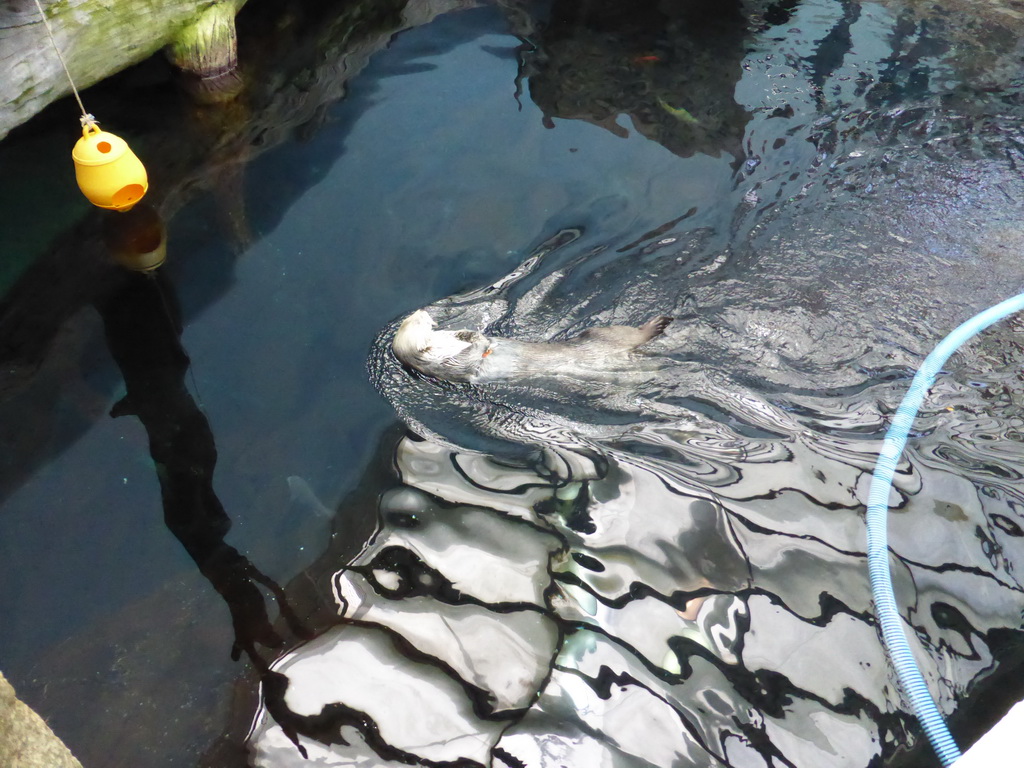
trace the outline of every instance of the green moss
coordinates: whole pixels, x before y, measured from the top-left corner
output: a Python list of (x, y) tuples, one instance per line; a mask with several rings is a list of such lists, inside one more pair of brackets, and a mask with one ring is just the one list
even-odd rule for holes
[(196, 15), (195, 3), (180, 0), (161, 3), (156, 0), (116, 0), (107, 6), (96, 3), (83, 3), (61, 20), (75, 44), (64, 54), (76, 83), (80, 90), (121, 70), (148, 58), (170, 42), (177, 31)]
[(234, 16), (245, 0), (198, 4), (191, 0), (116, 0), (110, 3), (86, 2), (71, 7), (66, 0), (50, 6), (49, 14), (54, 24), (71, 33), (64, 38), (75, 41), (64, 54), (77, 86), (81, 90), (119, 71), (143, 60), (169, 45), (176, 60), (179, 55), (185, 61), (204, 61), (221, 56), (225, 41), (230, 40), (230, 56), (234, 57), (235, 45)]
[(235, 68), (237, 61), (237, 41), (235, 27), (236, 6), (234, 2), (222, 2), (210, 6), (176, 32), (169, 46), (169, 52), (172, 62), (181, 69), (201, 74), (219, 73)]

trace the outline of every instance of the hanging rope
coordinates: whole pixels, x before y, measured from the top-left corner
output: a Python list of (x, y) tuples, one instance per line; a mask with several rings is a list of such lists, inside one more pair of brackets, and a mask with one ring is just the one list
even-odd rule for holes
[(93, 115), (87, 112), (72, 77), (65, 60), (56, 41), (50, 24), (39, 0), (35, 0), (35, 2), (54, 49), (67, 77), (69, 83), (82, 113), (80, 120), (83, 128), (89, 125), (96, 125), (97, 123)]

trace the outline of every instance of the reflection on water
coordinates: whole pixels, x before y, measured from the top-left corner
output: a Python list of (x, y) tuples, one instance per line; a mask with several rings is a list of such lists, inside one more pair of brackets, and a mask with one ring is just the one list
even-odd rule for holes
[[(999, 3), (970, 18), (897, 0), (710, 4), (506, 2), (429, 20), (469, 2), (266, 7), (260, 56), (240, 51), (247, 87), (237, 101), (147, 134), (156, 153), (156, 230), (106, 231), (92, 215), (20, 277), (0, 308), (5, 458), (0, 483), (7, 602), (27, 618), (0, 650), (78, 750), (151, 765), (423, 765), (568, 766), (925, 765), (930, 758), (896, 688), (875, 629), (864, 557), (863, 504), (880, 437), (916, 366), (946, 330), (1022, 286), (1020, 31)], [(933, 691), (965, 741), (1001, 712), (992, 691), (1019, 698), (1022, 545), (1023, 325), (1018, 317), (994, 327), (953, 358), (921, 416), (891, 496), (896, 591)], [(452, 385), (409, 374), (388, 351), (396, 321), (422, 304), (443, 324), (540, 342), (663, 313), (677, 318), (636, 371), (600, 380), (569, 375), (478, 386)], [(114, 268), (107, 252), (162, 243), (168, 263), (145, 275)], [(58, 509), (62, 540), (40, 533), (29, 511)], [(411, 433), (386, 435), (363, 471), (391, 407)], [(79, 700), (103, 700), (99, 726), (82, 727)], [(75, 558), (99, 561), (81, 600)], [(137, 701), (146, 723), (129, 734), (118, 723)]]
[[(378, 387), (420, 438), (400, 443), (395, 458), (402, 485), (381, 497), (381, 527), (358, 559), (336, 573), (334, 593), (342, 623), (280, 659), (274, 670), (288, 681), (269, 693), (251, 736), (255, 765), (297, 765), (298, 745), (314, 764), (355, 764), (374, 758), (424, 764), (563, 765), (859, 765), (896, 758), (918, 740), (917, 726), (904, 708), (876, 633), (864, 559), (863, 504), (878, 442), (914, 367), (946, 328), (1020, 286), (1018, 213), (1007, 203), (1023, 197), (1013, 116), (989, 115), (981, 132), (962, 130), (980, 118), (951, 111), (890, 60), (870, 59), (882, 27), (895, 21), (880, 8), (846, 3), (797, 9), (783, 43), (807, 52), (799, 58), (755, 50), (742, 67), (781, 84), (761, 97), (746, 131), (728, 248), (712, 233), (675, 218), (608, 255), (583, 226), (555, 233), (504, 279), (431, 305), (442, 326), (538, 340), (562, 338), (592, 324), (636, 323), (657, 311), (681, 318), (649, 350), (667, 363), (604, 382), (569, 375), (482, 386), (449, 385), (404, 371), (388, 351), (394, 323), (380, 335), (369, 367)], [(937, 388), (892, 495), (897, 592), (920, 649), (924, 673), (947, 714), (997, 669), (1006, 632), (1020, 629), (1020, 484), (1021, 350), (1018, 318), (984, 338)], [(549, 28), (538, 32), (530, 92), (548, 115), (588, 119), (612, 130), (623, 111), (648, 138), (657, 136), (640, 109), (587, 96), (557, 51), (623, 35), (636, 50), (667, 48), (629, 32), (616, 10), (590, 6), (568, 22), (553, 9)], [(575, 113), (545, 88), (552, 71), (566, 75), (557, 85), (577, 98)], [(823, 38), (805, 32), (813, 10), (829, 20)], [(684, 50), (707, 43), (658, 27)], [(594, 43), (602, 62), (624, 58)], [(900, 64), (922, 70), (916, 54)], [(1016, 106), (1010, 90), (999, 107)]]
[[(401, 483), (380, 497), (380, 529), (358, 558), (335, 573), (331, 586), (342, 623), (280, 658), (250, 739), (255, 766), (385, 764), (630, 765), (865, 765), (914, 737), (915, 727), (900, 705), (873, 622), (857, 502), (846, 496), (868, 469), (872, 456), (808, 437), (772, 451), (746, 453), (743, 439), (710, 445), (707, 435), (638, 431), (628, 445), (609, 449), (603, 476), (559, 487), (531, 471), (408, 437), (397, 444), (394, 460)], [(990, 500), (979, 508), (977, 488), (950, 465), (922, 469), (897, 526), (928, 528), (923, 541), (904, 536), (896, 582), (927, 653), (924, 670), (947, 706), (994, 666), (986, 636), (1019, 620), (1020, 588), (1004, 562), (986, 567), (982, 549), (963, 535), (1013, 511), (1014, 503)], [(708, 471), (727, 458), (731, 476)], [(654, 444), (661, 456), (645, 455)]]
[[(164, 522), (228, 606), (235, 635), (231, 655), (236, 661), (243, 652), (259, 670), (266, 665), (256, 646), (279, 648), (284, 642), (270, 624), (261, 586), (277, 598), (280, 613), (298, 637), (307, 635), (279, 586), (224, 540), (232, 523), (212, 485), (217, 453), (210, 425), (185, 386), (190, 359), (181, 344), (180, 314), (173, 285), (164, 273), (123, 274), (120, 284), (98, 304), (110, 351), (124, 378), (126, 395), (111, 408), (111, 417), (135, 416), (145, 428), (163, 503)], [(122, 230), (131, 222), (114, 220)]]
[(554, 127), (553, 118), (580, 119), (590, 121), (621, 137), (629, 134), (620, 120), (627, 115), (636, 131), (685, 158), (699, 152), (717, 157), (724, 150), (739, 164), (743, 158), (742, 140), (749, 113), (732, 98), (745, 52), (746, 25), (739, 2), (715, 2), (659, 3), (652, 0), (624, 5), (612, 2), (554, 2), (547, 18), (535, 28), (516, 30), (534, 45), (525, 55), (524, 75), (528, 78), (530, 96), (544, 113), (547, 126)]

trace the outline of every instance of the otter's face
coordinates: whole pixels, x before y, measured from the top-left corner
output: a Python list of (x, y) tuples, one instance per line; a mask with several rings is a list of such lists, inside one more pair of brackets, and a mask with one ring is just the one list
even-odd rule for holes
[(395, 335), (392, 346), (395, 354), (402, 362), (409, 363), (430, 346), (430, 337), (436, 322), (423, 310), (417, 310), (402, 321)]

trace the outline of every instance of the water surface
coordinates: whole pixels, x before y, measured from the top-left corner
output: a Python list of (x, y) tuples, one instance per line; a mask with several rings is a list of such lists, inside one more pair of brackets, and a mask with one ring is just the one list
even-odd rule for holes
[[(1022, 288), (1020, 34), (1009, 14), (972, 18), (891, 4), (819, 1), (697, 12), (516, 3), (452, 9), (434, 19), (424, 5), (383, 4), (372, 18), (308, 8), (252, 9), (249, 25), (282, 48), (236, 107), (192, 114), (154, 64), (95, 97), (116, 106), (118, 88), (156, 94), (148, 114), (117, 114), (144, 146), (163, 147), (154, 206), (167, 225), (168, 262), (153, 279), (110, 266), (95, 213), (65, 231), (26, 222), (17, 243), (55, 242), (8, 290), (0, 318), (4, 364), (2, 505), (2, 668), (86, 765), (817, 765), (930, 765), (918, 729), (902, 703), (874, 628), (864, 559), (863, 503), (879, 440), (918, 363), (952, 326)], [(921, 644), (923, 671), (964, 742), (1013, 700), (1020, 658), (1022, 323), (1011, 318), (954, 355), (925, 409), (895, 485), (891, 533), (898, 598)], [(604, 382), (572, 377), (467, 388), (411, 377), (387, 352), (395, 320), (424, 306), (445, 324), (531, 340), (565, 337), (592, 325), (641, 322), (660, 312), (678, 318), (651, 350), (662, 364), (653, 374)], [(58, 128), (37, 137), (24, 130), (0, 144), (0, 163), (12, 163), (22, 147), (63, 147)]]

